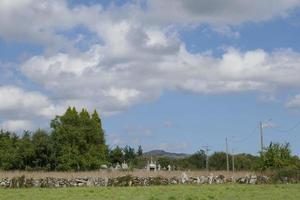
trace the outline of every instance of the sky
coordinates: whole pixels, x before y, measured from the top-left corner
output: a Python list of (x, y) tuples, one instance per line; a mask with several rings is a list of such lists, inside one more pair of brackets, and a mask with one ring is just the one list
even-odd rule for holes
[(207, 145), (212, 151), (225, 151), (225, 138), (228, 138), (230, 152), (238, 153), (242, 152), (257, 154), (260, 148), (259, 121), (263, 122), (264, 143), (265, 147), (271, 142), (289, 142), (293, 153), (300, 156), (300, 0), (163, 0), (35, 0), (0, 0), (0, 128), (21, 134), (23, 130), (49, 129), (49, 122), (57, 115), (62, 115), (68, 106), (74, 106), (79, 110), (85, 108), (92, 112), (96, 108), (101, 115), (108, 145), (112, 147), (129, 145), (135, 147), (141, 144), (145, 151), (156, 149), (176, 152), (193, 153)]

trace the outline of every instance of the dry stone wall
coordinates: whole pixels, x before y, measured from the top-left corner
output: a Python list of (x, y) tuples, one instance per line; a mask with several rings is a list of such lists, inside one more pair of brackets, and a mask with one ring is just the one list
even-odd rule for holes
[(0, 179), (0, 188), (29, 188), (34, 187), (43, 188), (74, 187), (103, 187), (116, 186), (120, 187), (125, 186), (140, 186), (163, 185), (190, 184), (223, 184), (227, 183), (248, 184), (265, 184), (269, 182), (269, 178), (265, 176), (259, 176), (253, 175), (241, 177), (236, 177), (226, 178), (222, 175), (214, 176), (213, 175), (209, 176), (189, 177), (184, 173), (180, 178), (176, 177), (168, 178), (158, 176), (156, 177), (134, 177), (129, 175), (115, 178), (91, 177), (81, 177), (68, 179), (66, 178), (58, 178), (48, 177), (39, 179), (27, 178), (24, 176), (12, 178), (6, 178)]

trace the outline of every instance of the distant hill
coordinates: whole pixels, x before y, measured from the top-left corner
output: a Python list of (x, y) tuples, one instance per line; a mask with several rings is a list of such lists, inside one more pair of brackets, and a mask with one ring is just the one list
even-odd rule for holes
[(149, 157), (161, 157), (176, 158), (184, 158), (190, 156), (190, 154), (179, 153), (175, 153), (167, 152), (163, 150), (151, 150), (153, 151), (146, 152), (145, 151), (144, 156)]

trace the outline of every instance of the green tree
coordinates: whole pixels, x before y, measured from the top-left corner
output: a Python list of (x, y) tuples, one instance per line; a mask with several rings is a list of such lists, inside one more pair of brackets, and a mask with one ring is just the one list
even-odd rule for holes
[(116, 148), (111, 150), (110, 153), (110, 162), (114, 164), (116, 163), (120, 163), (119, 164), (124, 162), (124, 155), (122, 150), (118, 145)]
[(158, 160), (157, 161), (161, 166), (163, 168), (168, 169), (168, 165), (173, 165), (174, 163), (174, 159), (173, 159), (166, 157), (160, 157), (156, 159)]
[(143, 150), (141, 145), (139, 145), (138, 148), (137, 152), (137, 156), (142, 156), (143, 154)]
[(32, 142), (34, 147), (35, 155), (33, 163), (36, 170), (37, 169), (44, 169), (49, 170), (54, 169), (54, 160), (55, 162), (53, 143), (50, 136), (46, 131), (39, 129), (33, 133), (32, 138)]
[(1, 130), (0, 133), (0, 169), (7, 170), (17, 169), (21, 169), (22, 163), (22, 161), (18, 153), (17, 145), (18, 139), (16, 136), (11, 133), (10, 132)]
[(75, 108), (69, 107), (64, 115), (56, 117), (51, 123), (52, 133), (51, 137), (53, 141), (55, 151), (55, 155), (56, 159), (55, 165), (58, 169), (63, 170), (82, 170), (95, 169), (100, 168), (100, 165), (107, 162), (107, 156), (108, 152), (107, 147), (105, 144), (104, 136), (104, 132), (102, 128), (101, 121), (97, 112), (98, 111), (94, 111), (91, 118), (87, 110), (83, 109), (79, 114)]
[(259, 162), (261, 170), (272, 169), (293, 168), (297, 168), (296, 160), (291, 154), (290, 146), (289, 143), (284, 144), (274, 143), (270, 143), (270, 145), (262, 152), (261, 153), (260, 158), (260, 162)]
[(102, 123), (100, 118), (96, 110), (95, 110), (92, 115), (92, 118), (93, 124), (96, 126), (94, 127), (96, 132), (98, 132), (99, 136), (98, 134), (99, 137), (98, 139), (100, 143), (101, 144), (105, 144), (105, 140), (104, 131), (102, 127)]
[(131, 146), (126, 145), (123, 150), (124, 154), (124, 158), (126, 162), (131, 163), (133, 162), (136, 157), (136, 154), (134, 148), (129, 147)]
[(217, 170), (226, 170), (227, 166), (226, 161), (226, 153), (224, 152), (216, 152), (212, 154), (209, 158), (209, 165), (210, 169)]
[(20, 158), (22, 161), (21, 166), (20, 164), (19, 169), (30, 169), (33, 165), (33, 161), (35, 154), (34, 150), (34, 146), (31, 140), (31, 133), (28, 131), (24, 131), (22, 138), (18, 140), (16, 149), (17, 147), (18, 154), (20, 157)]
[[(246, 154), (242, 153), (244, 154), (241, 154), (235, 155), (235, 169), (238, 170), (244, 171), (249, 170), (247, 171), (252, 170), (250, 171), (257, 169), (258, 165), (259, 157), (254, 155)], [(229, 159), (231, 167), (231, 158), (230, 161)]]
[(189, 163), (194, 167), (192, 168), (200, 169), (204, 169), (206, 166), (206, 155), (204, 150), (199, 150), (201, 151), (198, 151), (194, 154), (188, 158)]

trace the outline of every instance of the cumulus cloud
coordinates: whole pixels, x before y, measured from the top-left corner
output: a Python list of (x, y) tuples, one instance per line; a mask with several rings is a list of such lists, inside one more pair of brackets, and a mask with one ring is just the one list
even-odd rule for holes
[(27, 120), (7, 120), (0, 124), (1, 129), (4, 130), (15, 131), (15, 132), (27, 130), (31, 130), (34, 126), (32, 122)]
[(271, 92), (277, 89), (285, 87), (300, 87), (300, 82), (298, 76), (300, 72), (300, 55), (290, 50), (280, 50), (269, 53), (259, 49), (257, 50), (242, 52), (236, 49), (228, 49), (221, 58), (214, 58), (213, 56), (205, 54), (192, 54), (188, 52), (183, 45), (173, 54), (163, 53), (155, 55), (151, 58), (152, 53), (148, 51), (149, 57), (146, 57), (142, 54), (136, 53), (134, 58), (128, 58), (120, 63), (111, 63), (107, 66), (107, 59), (106, 55), (112, 53), (104, 46), (96, 45), (90, 50), (82, 54), (74, 56), (75, 55), (60, 54), (52, 57), (36, 56), (27, 61), (22, 67), (23, 72), (31, 79), (42, 85), (61, 99), (82, 103), (92, 107), (99, 107), (104, 111), (109, 113), (121, 111), (137, 103), (157, 98), (164, 90), (183, 90), (206, 94), (253, 91)]
[(52, 43), (62, 42), (62, 38), (54, 33), (54, 29), (57, 28), (65, 29), (69, 27), (73, 24), (73, 20), (68, 9), (66, 9), (66, 5), (65, 1), (59, 1), (55, 0), (53, 1), (25, 0), (18, 0), (14, 1), (6, 0), (2, 0), (0, 3), (0, 36), (6, 39), (31, 42), (36, 42), (45, 43), (49, 45)]
[[(292, 10), (300, 5), (300, 0), (257, 0), (253, 1), (247, 0), (243, 1), (235, 0), (167, 0), (163, 1), (159, 0), (138, 1), (129, 2), (120, 7), (116, 6), (111, 6), (104, 8), (99, 4), (95, 4), (90, 6), (80, 5), (76, 5), (70, 6), (67, 0), (16, 0), (12, 2), (11, 0), (1, 0), (0, 5), (0, 37), (11, 40), (31, 42), (43, 44), (47, 47), (73, 48), (72, 47), (76, 41), (70, 41), (63, 33), (79, 26), (85, 26), (91, 31), (96, 33), (107, 42), (111, 44), (115, 51), (122, 49), (127, 42), (122, 33), (127, 32), (130, 24), (134, 23), (150, 27), (160, 27), (169, 26), (175, 24), (180, 25), (195, 24), (193, 25), (208, 24), (214, 26), (215, 29), (226, 34), (232, 34), (232, 32), (225, 25), (237, 25), (246, 22), (252, 21), (256, 22), (268, 20), (278, 16), (287, 16)], [(239, 33), (234, 33), (235, 36)]]
[(300, 108), (300, 96), (299, 94), (295, 96), (294, 97), (287, 101), (285, 105), (287, 106), (285, 107), (292, 108)]
[[(13, 86), (0, 86), (0, 113), (6, 116), (6, 117), (11, 116), (9, 117), (15, 119), (26, 118), (30, 118), (38, 116), (45, 117), (50, 118), (48, 117), (53, 117), (58, 110), (55, 110), (55, 107), (51, 103), (48, 97), (40, 93), (36, 92), (24, 91), (26, 90)], [(12, 121), (6, 125), (12, 125), (16, 122), (15, 124), (20, 124), (18, 119), (17, 121)]]
[[(55, 114), (58, 114), (69, 105), (91, 109), (98, 108), (102, 114), (112, 114), (122, 111), (133, 105), (158, 98), (165, 90), (183, 90), (203, 94), (256, 91), (271, 93), (279, 88), (300, 87), (300, 81), (298, 77), (300, 70), (300, 54), (292, 50), (286, 49), (269, 52), (259, 49), (243, 52), (237, 49), (231, 48), (227, 49), (219, 59), (207, 53), (191, 53), (186, 49), (185, 44), (178, 35), (177, 26), (208, 24), (226, 34), (233, 34), (227, 25), (236, 25), (250, 21), (258, 22), (286, 15), (299, 4), (299, 0), (259, 1), (245, 1), (229, 0), (225, 1), (209, 0), (205, 1), (187, 0), (146, 1), (146, 8), (138, 3), (128, 3), (121, 7), (111, 6), (104, 8), (100, 5), (75, 5), (71, 6), (64, 0), (18, 0), (13, 3), (8, 0), (1, 0), (0, 5), (0, 37), (4, 39), (39, 43), (48, 48), (59, 47), (50, 54), (38, 55), (32, 57), (21, 64), (21, 72), (31, 81), (38, 85), (45, 93), (29, 91), (12, 86), (0, 86), (0, 111), (12, 120), (20, 120), (30, 116), (49, 118)], [(79, 26), (84, 27), (87, 35), (91, 33), (95, 34), (98, 40), (86, 50), (76, 49), (75, 43), (81, 39), (71, 40), (67, 33), (72, 31)]]
[(167, 0), (163, 1), (159, 0), (152, 0), (147, 2), (148, 7), (147, 11), (150, 19), (155, 18), (159, 22), (186, 24), (197, 24), (201, 23), (210, 24), (221, 24), (236, 25), (247, 21), (258, 22), (272, 19), (273, 17), (286, 16), (291, 10), (300, 5), (300, 0), (280, 0), (276, 1), (270, 0), (246, 0), (242, 1), (236, 0), (201, 0), (203, 1), (195, 0)]

